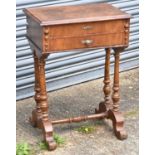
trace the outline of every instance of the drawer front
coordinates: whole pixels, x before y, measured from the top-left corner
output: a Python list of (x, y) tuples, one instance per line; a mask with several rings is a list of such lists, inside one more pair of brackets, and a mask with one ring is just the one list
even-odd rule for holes
[(54, 51), (54, 52), (58, 51), (69, 50), (85, 48), (103, 47), (114, 46), (118, 46), (123, 44), (123, 40), (124, 34), (122, 33), (116, 33), (114, 34), (100, 35), (96, 35), (81, 37), (73, 37), (67, 38), (51, 39), (49, 42), (49, 51)]
[(95, 22), (87, 23), (75, 24), (65, 25), (61, 25), (53, 26), (49, 27), (49, 34), (51, 38), (55, 38), (70, 37), (75, 36), (73, 37), (79, 36), (83, 36), (91, 34), (100, 34), (115, 33), (122, 32), (124, 28), (123, 22), (125, 22), (122, 20), (115, 20), (111, 21)]
[(43, 52), (51, 53), (52, 52), (77, 49), (85, 48), (106, 47), (123, 46), (127, 47), (129, 42), (129, 20), (115, 20), (111, 21), (98, 22), (86, 23), (65, 25), (51, 26), (47, 26), (43, 28)]

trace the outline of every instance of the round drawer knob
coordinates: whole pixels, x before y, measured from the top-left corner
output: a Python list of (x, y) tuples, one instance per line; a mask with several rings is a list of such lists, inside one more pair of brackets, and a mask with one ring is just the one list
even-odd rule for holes
[(85, 26), (84, 25), (83, 30), (90, 30), (94, 27), (90, 26)]
[(83, 43), (81, 44), (90, 45), (93, 43), (93, 40), (82, 40), (81, 42)]

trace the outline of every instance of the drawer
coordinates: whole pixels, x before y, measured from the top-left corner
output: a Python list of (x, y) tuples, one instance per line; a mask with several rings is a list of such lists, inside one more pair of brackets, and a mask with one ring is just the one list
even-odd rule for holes
[(49, 29), (49, 36), (52, 38), (59, 38), (68, 37), (75, 36), (73, 37), (83, 36), (91, 34), (100, 34), (115, 33), (122, 32), (124, 29), (124, 21), (122, 20), (114, 20), (112, 21), (94, 22), (83, 23), (77, 24), (60, 25), (50, 26)]
[(51, 51), (49, 52), (55, 51), (53, 52), (58, 51), (71, 50), (75, 49), (88, 48), (100, 47), (117, 46), (122, 45), (123, 43), (124, 34), (122, 33), (110, 33), (112, 34), (102, 35), (94, 35), (78, 37), (74, 37), (60, 38), (54, 38), (56, 39), (50, 38), (50, 39), (48, 43), (48, 51), (46, 52)]
[(33, 8), (25, 9), (24, 11), (27, 17), (27, 37), (29, 41), (37, 48), (40, 54), (49, 53), (60, 51), (72, 50), (77, 49), (87, 48), (114, 47), (127, 47), (129, 43), (130, 16), (129, 15), (110, 5), (106, 4), (93, 4), (89, 6), (88, 5), (84, 6), (80, 5), (81, 6), (61, 7), (63, 8), (55, 7), (49, 7)]

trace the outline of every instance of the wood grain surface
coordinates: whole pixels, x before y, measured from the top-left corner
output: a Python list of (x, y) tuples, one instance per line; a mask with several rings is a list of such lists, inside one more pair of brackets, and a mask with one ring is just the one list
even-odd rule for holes
[(43, 7), (29, 8), (24, 10), (25, 13), (31, 16), (33, 16), (31, 17), (42, 25), (50, 25), (65, 24), (78, 23), (96, 21), (101, 21), (108, 20), (130, 18), (130, 15), (116, 8), (109, 4), (103, 3), (92, 3), (94, 4), (89, 4), (70, 6), (49, 6)]

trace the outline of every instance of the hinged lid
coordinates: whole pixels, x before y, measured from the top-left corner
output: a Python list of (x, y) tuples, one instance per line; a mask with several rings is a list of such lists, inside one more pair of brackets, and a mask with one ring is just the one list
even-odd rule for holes
[(48, 25), (66, 24), (71, 23), (80, 23), (84, 22), (101, 21), (109, 20), (120, 19), (130, 18), (130, 15), (109, 4), (103, 3), (95, 3), (91, 4), (78, 5), (70, 6), (49, 6), (43, 7), (29, 8), (24, 10), (25, 13), (29, 16), (30, 16), (39, 23), (43, 26)]

